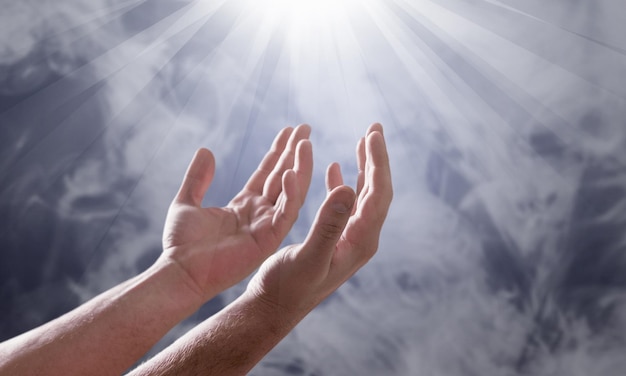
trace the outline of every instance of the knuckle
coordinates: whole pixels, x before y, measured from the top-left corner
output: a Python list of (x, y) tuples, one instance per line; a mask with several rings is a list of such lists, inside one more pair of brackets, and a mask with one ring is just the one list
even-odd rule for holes
[(343, 227), (340, 223), (336, 222), (324, 222), (320, 224), (320, 230), (318, 234), (323, 240), (332, 241), (336, 241), (341, 233), (343, 232)]

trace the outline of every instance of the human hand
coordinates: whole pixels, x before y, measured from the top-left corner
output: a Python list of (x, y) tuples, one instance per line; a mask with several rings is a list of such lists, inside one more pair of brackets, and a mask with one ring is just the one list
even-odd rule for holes
[(246, 293), (250, 294), (270, 307), (270, 311), (284, 312), (289, 319), (299, 320), (341, 285), (372, 257), (377, 251), (380, 233), (393, 196), (389, 162), (381, 124), (374, 124), (368, 130), (366, 138), (360, 140), (357, 149), (357, 158), (359, 169), (356, 194), (350, 187), (344, 185), (339, 165), (331, 164), (327, 170), (326, 183), (329, 192), (319, 211), (307, 237), (303, 243), (285, 247), (265, 261), (258, 272), (249, 283)]
[(189, 166), (180, 188), (168, 211), (163, 234), (163, 253), (158, 262), (169, 262), (180, 267), (188, 278), (188, 285), (205, 300), (240, 281), (247, 276), (277, 249), (297, 218), (298, 212), (304, 201), (311, 180), (312, 168), (312, 148), (309, 140), (310, 128), (307, 124), (293, 128), (285, 128), (277, 135), (271, 148), (245, 186), (225, 208), (201, 208), (202, 200), (213, 178), (216, 163), (212, 154), (207, 148), (198, 150)]

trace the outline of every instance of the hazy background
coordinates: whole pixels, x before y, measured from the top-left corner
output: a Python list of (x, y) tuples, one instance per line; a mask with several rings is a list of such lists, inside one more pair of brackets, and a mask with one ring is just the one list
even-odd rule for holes
[[(626, 4), (621, 0), (346, 0), (342, 1), (218, 0), (0, 0), (0, 341), (48, 321), (146, 268), (160, 254), (160, 234), (167, 207), (195, 150), (202, 145), (215, 151), (218, 171), (204, 205), (224, 205), (239, 190), (281, 127), (305, 122), (313, 126), (315, 169), (310, 195), (287, 242), (302, 240), (324, 195), (323, 172), (329, 162), (340, 161), (349, 183), (355, 183), (355, 143), (373, 121), (384, 123), (391, 158), (395, 195), (378, 254), (366, 267), (309, 316), (253, 370), (252, 375), (534, 375), (623, 376), (626, 363)], [(209, 303), (156, 346), (154, 353), (232, 300), (245, 286), (245, 281)]]

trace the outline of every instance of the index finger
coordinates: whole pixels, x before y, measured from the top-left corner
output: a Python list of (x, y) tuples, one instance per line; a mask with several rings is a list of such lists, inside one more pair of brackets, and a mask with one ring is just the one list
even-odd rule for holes
[(246, 184), (244, 189), (254, 192), (260, 195), (263, 193), (263, 189), (266, 179), (273, 170), (280, 158), (287, 145), (287, 143), (293, 131), (293, 127), (285, 127), (276, 136), (270, 149), (266, 154), (256, 170)]
[(203, 198), (213, 178), (215, 170), (215, 160), (211, 151), (205, 148), (200, 148), (195, 154), (187, 169), (175, 200), (179, 202), (196, 206), (200, 206)]
[(380, 132), (374, 131), (367, 136), (366, 143), (366, 183), (367, 189), (359, 198), (358, 206), (345, 231), (345, 237), (351, 247), (347, 250), (353, 263), (357, 260), (365, 260), (372, 256), (376, 251), (381, 230), (393, 197), (393, 192), (389, 160), (383, 136)]
[(387, 208), (390, 204), (393, 194), (390, 166), (389, 162), (389, 158), (383, 134), (378, 131), (373, 131), (368, 136), (366, 140), (366, 164), (365, 168), (366, 174), (366, 183), (368, 186), (368, 191), (364, 198), (364, 205), (368, 200), (373, 194), (374, 202), (382, 208)]

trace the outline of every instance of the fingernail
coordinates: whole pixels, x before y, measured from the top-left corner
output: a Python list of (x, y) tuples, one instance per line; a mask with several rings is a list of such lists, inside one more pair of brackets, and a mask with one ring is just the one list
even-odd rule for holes
[(338, 213), (343, 214), (348, 212), (351, 211), (351, 205), (347, 204), (343, 201), (336, 201), (332, 204), (332, 208)]

